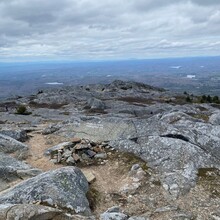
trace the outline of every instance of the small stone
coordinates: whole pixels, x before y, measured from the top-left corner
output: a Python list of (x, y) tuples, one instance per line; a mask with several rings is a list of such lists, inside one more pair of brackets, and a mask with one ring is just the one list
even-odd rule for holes
[(99, 159), (106, 159), (107, 158), (107, 154), (105, 153), (98, 153), (100, 154), (96, 154), (94, 157), (94, 158)]
[(220, 212), (214, 212), (216, 213), (211, 213), (211, 216), (213, 220), (220, 220)]
[(53, 155), (53, 154), (57, 153), (58, 150), (61, 150), (66, 149), (73, 146), (73, 143), (71, 142), (65, 142), (61, 143), (46, 150), (44, 153), (45, 156)]
[(68, 157), (68, 159), (66, 161), (67, 164), (72, 164), (70, 165), (75, 164), (75, 161), (73, 157), (72, 156)]
[(104, 143), (104, 142), (100, 145), (103, 147), (107, 147), (108, 145), (108, 143)]
[(163, 185), (162, 183), (163, 188), (167, 191), (169, 190), (169, 185), (168, 185), (164, 183)]
[(72, 143), (80, 143), (81, 141), (81, 139), (76, 137), (75, 136), (72, 140)]
[(95, 152), (91, 150), (87, 150), (86, 153), (91, 159), (93, 157), (97, 154)]
[(65, 158), (67, 158), (71, 156), (72, 152), (70, 150), (66, 149), (63, 154), (62, 156)]
[(76, 144), (74, 148), (76, 150), (88, 149), (90, 147), (86, 144)]
[(50, 159), (51, 162), (55, 164), (57, 164), (57, 162), (58, 164), (57, 159)]
[(175, 211), (179, 208), (175, 206), (171, 206), (167, 205), (169, 206), (161, 207), (156, 209), (155, 212), (159, 213), (164, 212)]
[(61, 151), (58, 151), (57, 158), (57, 162), (60, 163), (62, 158), (62, 156)]
[(179, 213), (181, 214), (177, 214), (173, 216), (172, 217), (173, 220), (189, 220), (196, 219), (193, 217), (196, 217), (191, 214)]
[(119, 206), (114, 206), (110, 208), (107, 211), (100, 215), (100, 219), (103, 220), (113, 220), (111, 219), (118, 220), (127, 220), (128, 218), (128, 216), (121, 212), (120, 213), (120, 209)]
[(90, 141), (91, 146), (93, 146), (93, 147), (97, 145), (97, 143), (93, 141)]
[(99, 146), (95, 146), (97, 147), (93, 147), (93, 150), (97, 153), (99, 153), (103, 151), (101, 147)]
[(139, 178), (139, 181), (143, 179), (146, 175), (146, 172), (141, 168), (140, 167), (137, 171), (136, 175), (135, 176), (138, 180)]
[(136, 164), (132, 166), (131, 170), (128, 175), (131, 177), (135, 178), (136, 179), (138, 180), (136, 181), (140, 181), (145, 178), (146, 172), (137, 164)]
[(80, 160), (80, 158), (77, 154), (73, 153), (72, 156), (75, 162), (81, 161)]
[(120, 188), (120, 192), (125, 193), (135, 194), (137, 189), (141, 186), (141, 183), (137, 182), (133, 182), (133, 183), (126, 184), (122, 187)]
[[(51, 156), (51, 159), (57, 159), (58, 157), (57, 153), (56, 155), (55, 153), (52, 158)], [(38, 156), (38, 158), (39, 158), (39, 157)]]
[(76, 144), (74, 147), (75, 150), (80, 150), (81, 148), (81, 144)]
[(122, 213), (117, 213), (119, 212), (110, 213), (106, 212), (100, 215), (100, 220), (114, 220), (112, 219), (117, 220), (127, 220), (128, 218), (128, 216)]
[(176, 184), (172, 184), (171, 186), (170, 184), (170, 190), (175, 190), (179, 188), (180, 187)]
[(145, 217), (134, 216), (132, 217), (131, 217), (127, 220), (149, 220), (149, 218)]
[(83, 139), (82, 141), (81, 139), (81, 144), (86, 144), (87, 142)]
[(84, 153), (81, 155), (81, 158), (84, 160), (89, 160), (90, 159), (88, 155)]
[(70, 149), (72, 153), (75, 153), (76, 151), (74, 147)]
[(131, 169), (131, 171), (136, 170), (137, 170), (141, 167), (140, 166), (139, 164), (134, 164)]
[(105, 212), (111, 213), (114, 212), (120, 212), (120, 210), (119, 206), (114, 206), (110, 208)]
[(96, 179), (96, 178), (93, 172), (88, 171), (84, 170), (85, 171), (82, 171), (86, 178), (89, 184), (90, 182), (90, 184), (93, 183)]

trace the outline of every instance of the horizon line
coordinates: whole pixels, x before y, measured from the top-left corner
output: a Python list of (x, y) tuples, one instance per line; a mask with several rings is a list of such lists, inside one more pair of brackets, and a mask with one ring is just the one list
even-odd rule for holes
[(220, 58), (220, 55), (204, 55), (202, 56), (194, 56), (168, 57), (149, 58), (134, 58), (108, 59), (81, 59), (77, 60), (69, 59), (49, 59), (45, 60), (43, 59), (35, 60), (37, 59), (30, 60), (32, 59), (24, 60), (16, 60), (18, 59), (12, 60), (0, 60), (0, 64), (19, 63), (57, 63), (55, 62), (62, 63), (90, 63), (109, 62), (115, 62), (132, 61), (159, 60), (179, 59), (186, 59), (205, 58)]

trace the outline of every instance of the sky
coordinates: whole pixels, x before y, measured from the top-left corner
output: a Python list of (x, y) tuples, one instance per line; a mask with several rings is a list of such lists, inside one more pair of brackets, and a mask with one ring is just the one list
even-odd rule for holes
[(202, 56), (213, 56), (220, 55), (220, 0), (0, 0), (0, 61), (23, 60), (103, 60), (126, 59), (141, 59), (175, 57)]

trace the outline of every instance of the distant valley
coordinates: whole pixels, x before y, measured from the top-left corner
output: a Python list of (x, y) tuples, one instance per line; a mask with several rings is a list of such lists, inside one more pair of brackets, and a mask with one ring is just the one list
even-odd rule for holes
[(33, 93), (43, 89), (64, 86), (82, 84), (80, 85), (99, 83), (110, 83), (116, 79), (123, 80), (133, 80), (138, 82), (142, 82), (169, 90), (182, 93), (185, 91), (198, 95), (205, 94), (216, 95), (220, 95), (220, 57), (204, 57), (202, 58), (189, 58), (167, 59), (143, 60), (114, 61), (92, 62), (54, 62), (0, 63), (0, 99), (11, 97), (21, 96)]

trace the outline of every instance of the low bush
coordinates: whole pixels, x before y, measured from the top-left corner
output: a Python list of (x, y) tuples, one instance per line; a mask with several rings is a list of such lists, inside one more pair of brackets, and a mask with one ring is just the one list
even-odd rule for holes
[(21, 105), (17, 107), (16, 110), (16, 114), (27, 115), (31, 114), (31, 112), (28, 112), (26, 106), (22, 105)]

